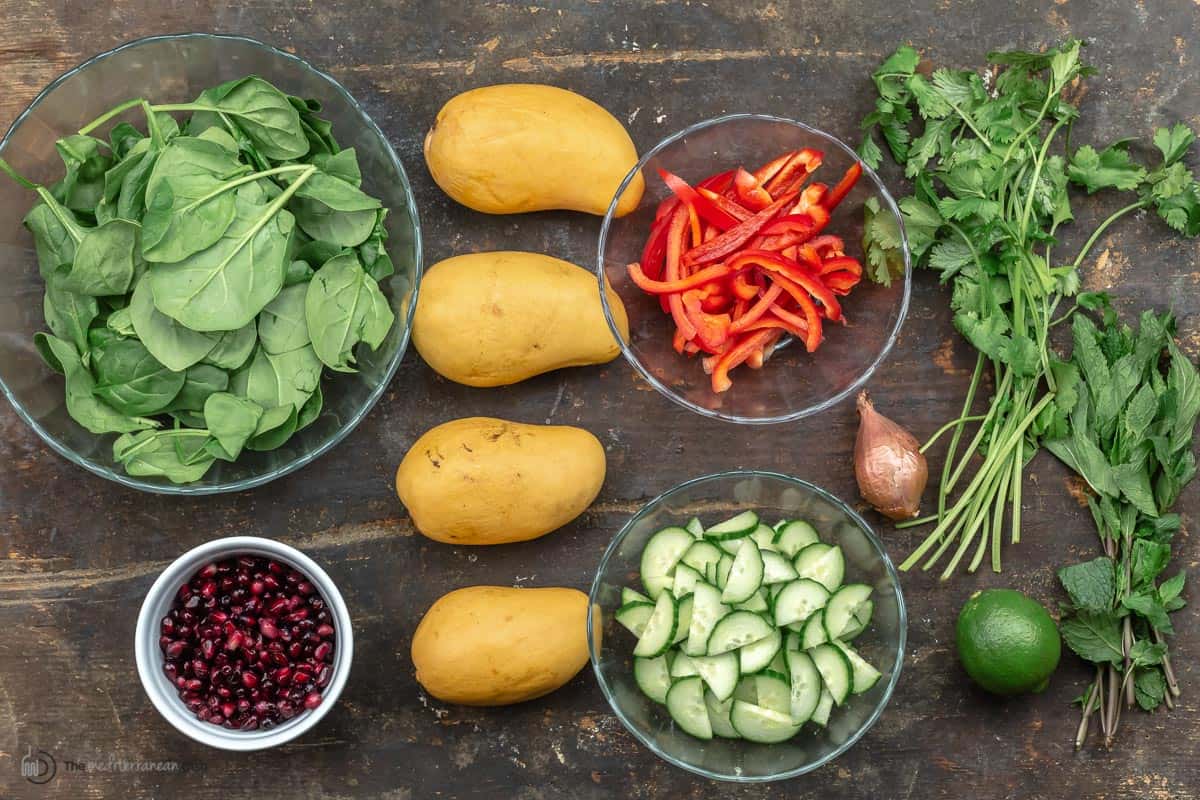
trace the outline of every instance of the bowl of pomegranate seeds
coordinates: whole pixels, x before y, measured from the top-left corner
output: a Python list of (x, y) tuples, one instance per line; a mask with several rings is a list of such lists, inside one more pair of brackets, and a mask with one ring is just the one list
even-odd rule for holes
[(219, 539), (194, 548), (171, 564), (153, 584), (141, 609), (136, 630), (136, 661), (141, 682), (155, 707), (178, 730), (196, 741), (218, 748), (247, 751), (273, 747), (297, 737), (316, 724), (334, 704), (348, 677), (353, 653), (352, 627), (344, 600), (329, 576), (311, 559), (293, 547), (255, 536)]

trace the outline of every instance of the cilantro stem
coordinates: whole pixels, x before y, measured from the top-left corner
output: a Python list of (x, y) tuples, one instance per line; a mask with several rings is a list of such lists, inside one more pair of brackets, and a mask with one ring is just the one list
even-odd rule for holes
[(1017, 445), (1013, 466), (1013, 474), (1011, 485), (1012, 515), (1011, 543), (1016, 544), (1020, 542), (1021, 497), (1024, 457), (1024, 438)]
[[(939, 489), (937, 518), (939, 522), (944, 518), (946, 501), (949, 492), (945, 489), (954, 457), (964, 429), (964, 424), (960, 424), (956, 428), (951, 440), (944, 462)], [(967, 415), (973, 405), (977, 389), (979, 385), (986, 356), (980, 351), (977, 356), (977, 361), (960, 416), (960, 420)]]
[(904, 529), (912, 527), (918, 527), (929, 523), (939, 518), (937, 514), (932, 514), (924, 517), (916, 518), (903, 521), (895, 524), (894, 527), (897, 529)]
[(927, 449), (933, 445), (940, 437), (952, 427), (957, 427), (960, 429), (966, 423), (984, 420), (987, 416), (982, 414), (980, 415), (975, 415), (960, 417), (947, 423), (937, 430), (919, 449), (919, 453), (925, 453)]
[[(1005, 509), (1009, 491), (1009, 483), (1013, 478), (1014, 470), (1004, 469), (1002, 473), (1002, 483), (995, 500), (992, 525), (993, 531), (991, 562), (993, 572), (1001, 573), (1001, 534)], [(1016, 465), (1020, 463), (1022, 439), (1013, 455), (1012, 460)], [(1019, 480), (1019, 470), (1015, 470), (1016, 474)]]
[(1082, 247), (1073, 263), (1073, 267), (1078, 269), (1085, 259), (1088, 253), (1107, 228), (1128, 212), (1146, 207), (1150, 204), (1150, 200), (1146, 199), (1128, 205), (1116, 211), (1100, 224)]
[(948, 493), (952, 491), (989, 430), (988, 424), (993, 416), (997, 415), (1003, 399), (1007, 397), (1012, 382), (1013, 374), (1012, 370), (1005, 369), (1003, 377), (995, 393), (993, 401), (987, 413), (986, 418), (969, 444), (948, 481), (943, 487), (943, 492)]
[(79, 135), (86, 135), (111, 119), (130, 109), (143, 105), (146, 101), (141, 98), (137, 98), (125, 102), (111, 109), (78, 130)]

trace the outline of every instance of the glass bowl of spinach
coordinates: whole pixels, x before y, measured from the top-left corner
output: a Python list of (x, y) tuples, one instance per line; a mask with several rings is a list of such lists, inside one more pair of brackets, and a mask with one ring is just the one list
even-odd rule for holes
[(312, 461), (345, 438), (379, 399), (405, 352), (422, 264), (419, 222), (409, 181), (387, 138), (342, 85), (300, 59), (248, 38), (187, 33), (141, 39), (92, 58), (43, 89), (0, 142), (0, 169), (9, 174), (0, 193), (0, 236), (4, 290), (0, 295), (0, 386), (18, 413), (53, 449), (87, 470), (127, 486), (158, 493), (203, 494), (242, 490), (268, 482)]

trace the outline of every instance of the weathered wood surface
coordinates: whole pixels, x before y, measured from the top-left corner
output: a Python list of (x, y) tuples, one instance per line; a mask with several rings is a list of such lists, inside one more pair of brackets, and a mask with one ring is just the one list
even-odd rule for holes
[[(192, 500), (152, 498), (93, 477), (50, 452), (5, 404), (0, 415), (0, 797), (532, 798), (771, 797), (1187, 798), (1199, 795), (1200, 622), (1190, 610), (1179, 615), (1176, 665), (1185, 694), (1175, 713), (1126, 716), (1116, 753), (1070, 748), (1085, 669), (1069, 654), (1047, 693), (1002, 703), (971, 688), (954, 659), (951, 628), (959, 605), (979, 586), (1014, 585), (1055, 606), (1054, 569), (1095, 549), (1090, 521), (1066, 489), (1064, 470), (1043, 455), (1031, 466), (1026, 487), (1025, 542), (1005, 554), (1006, 573), (966, 576), (942, 587), (923, 573), (904, 578), (911, 619), (908, 658), (893, 703), (874, 729), (846, 756), (812, 775), (767, 788), (711, 784), (665, 764), (640, 747), (612, 716), (588, 669), (550, 698), (503, 710), (454, 709), (426, 699), (413, 680), (407, 647), (420, 614), (445, 590), (476, 583), (586, 586), (609, 538), (645, 499), (691, 476), (730, 467), (766, 467), (813, 479), (842, 497), (855, 497), (851, 458), (855, 421), (850, 402), (785, 430), (737, 427), (683, 414), (640, 382), (623, 362), (548, 375), (508, 389), (471, 390), (439, 380), (411, 351), (382, 401), (353, 435), (317, 463), (271, 485), (239, 495)], [(643, 149), (688, 123), (731, 111), (769, 111), (806, 119), (850, 139), (870, 103), (867, 74), (898, 41), (922, 44), (936, 61), (975, 65), (988, 48), (1043, 45), (1068, 35), (1092, 38), (1086, 57), (1103, 69), (1088, 85), (1082, 139), (1148, 134), (1152, 126), (1180, 119), (1200, 127), (1200, 5), (1186, 0), (1014, 2), (759, 2), (305, 2), (282, 0), (109, 3), (3, 0), (0, 4), (0, 124), (7, 125), (46, 82), (83, 59), (135, 36), (187, 30), (235, 31), (293, 50), (341, 79), (389, 134), (416, 185), (429, 263), (457, 253), (505, 246), (541, 250), (590, 266), (599, 219), (564, 212), (491, 219), (452, 204), (434, 186), (421, 159), (421, 139), (438, 106), (459, 90), (499, 81), (542, 81), (581, 90), (626, 121)], [(319, 728), (295, 744), (252, 758), (207, 749), (178, 736), (154, 711), (137, 682), (131, 647), (136, 609), (157, 572), (180, 551), (234, 532), (278, 537), (313, 554), (340, 584), (353, 612), (357, 649), (353, 674), (341, 701)], [(416, 536), (391, 487), (394, 469), (412, 439), (434, 424), (471, 413), (577, 424), (596, 432), (609, 452), (609, 477), (594, 508), (543, 541), (482, 550), (445, 547)], [(924, 436), (955, 413), (973, 357), (951, 328), (944, 291), (922, 274), (900, 343), (871, 386), (880, 406)], [(1188, 351), (1200, 350), (1199, 247), (1173, 238), (1152, 218), (1125, 221), (1105, 239), (1085, 283), (1118, 290), (1122, 309), (1174, 306)], [(64, 761), (177, 761), (179, 773), (68, 772)], [(18, 762), (31, 746), (56, 756), (60, 774), (46, 786), (21, 779)], [(1193, 533), (1182, 535), (1176, 563), (1194, 572), (1200, 556)], [(917, 534), (886, 532), (895, 555), (908, 551)], [(1078, 205), (1087, 219), (1112, 205), (1100, 196)], [(1194, 487), (1181, 502), (1190, 527), (1199, 505)]]

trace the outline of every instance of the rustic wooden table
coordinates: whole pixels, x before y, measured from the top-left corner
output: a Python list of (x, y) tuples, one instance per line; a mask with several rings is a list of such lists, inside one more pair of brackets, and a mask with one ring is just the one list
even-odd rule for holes
[[(1199, 795), (1200, 624), (1185, 610), (1174, 645), (1184, 696), (1176, 712), (1127, 716), (1116, 752), (1071, 749), (1085, 667), (1068, 653), (1047, 693), (1002, 703), (970, 687), (955, 659), (951, 638), (957, 608), (976, 587), (1014, 585), (1053, 607), (1061, 598), (1053, 570), (1096, 549), (1090, 520), (1068, 492), (1063, 469), (1043, 454), (1028, 469), (1025, 542), (1006, 553), (1006, 573), (963, 577), (945, 586), (920, 573), (903, 580), (911, 616), (908, 657), (893, 702), (873, 730), (842, 759), (808, 776), (771, 787), (736, 787), (705, 782), (658, 760), (626, 733), (608, 708), (589, 669), (548, 698), (496, 711), (448, 707), (426, 698), (414, 680), (408, 654), (413, 627), (432, 600), (451, 588), (480, 583), (586, 587), (609, 537), (645, 499), (691, 476), (732, 467), (765, 467), (812, 479), (842, 497), (856, 498), (851, 457), (856, 422), (851, 402), (786, 429), (742, 428), (686, 415), (649, 389), (624, 362), (548, 375), (506, 389), (468, 390), (438, 378), (411, 352), (379, 405), (344, 444), (299, 473), (248, 493), (190, 500), (141, 495), (94, 477), (52, 453), (4, 403), (0, 418), (0, 798), (527, 798), (774, 797), (1185, 798)], [(1048, 44), (1068, 35), (1090, 38), (1085, 57), (1103, 69), (1089, 84), (1079, 136), (1105, 140), (1180, 119), (1200, 128), (1200, 6), (1186, 0), (998, 2), (747, 2), (310, 2), (285, 0), (100, 3), (59, 0), (1, 0), (0, 5), (0, 124), (7, 125), (50, 79), (88, 56), (138, 36), (195, 29), (242, 33), (294, 51), (341, 79), (390, 136), (414, 181), (430, 264), (453, 254), (500, 247), (533, 249), (590, 265), (600, 220), (566, 212), (490, 219), (453, 204), (435, 187), (422, 162), (421, 139), (438, 106), (459, 91), (494, 82), (543, 81), (582, 91), (625, 120), (641, 148), (698, 119), (734, 111), (767, 111), (807, 119), (851, 140), (870, 102), (868, 73), (898, 42), (913, 41), (939, 62), (975, 66), (987, 49)], [(132, 646), (135, 612), (154, 576), (179, 552), (230, 533), (270, 536), (297, 545), (319, 560), (341, 586), (354, 616), (357, 654), (353, 675), (339, 704), (317, 729), (297, 743), (254, 757), (209, 750), (177, 735), (152, 708), (135, 677)], [(599, 436), (608, 450), (609, 477), (595, 506), (563, 530), (533, 543), (472, 550), (437, 545), (417, 535), (391, 487), (395, 467), (414, 438), (436, 423), (473, 413), (581, 425)], [(950, 325), (945, 291), (921, 274), (899, 345), (870, 385), (880, 405), (924, 436), (958, 408), (974, 357)], [(1104, 241), (1085, 277), (1087, 287), (1116, 289), (1122, 309), (1174, 306), (1188, 351), (1200, 350), (1200, 247), (1173, 237), (1153, 218), (1124, 221)], [(58, 776), (40, 787), (20, 777), (19, 760), (40, 749), (57, 759)], [(1175, 561), (1195, 571), (1200, 550), (1185, 532)], [(918, 536), (883, 528), (894, 555), (907, 552)], [(1092, 220), (1111, 201), (1101, 196), (1076, 207)], [(1181, 503), (1186, 517), (1200, 510), (1194, 488)], [(169, 771), (131, 771), (137, 762), (160, 762)]]

